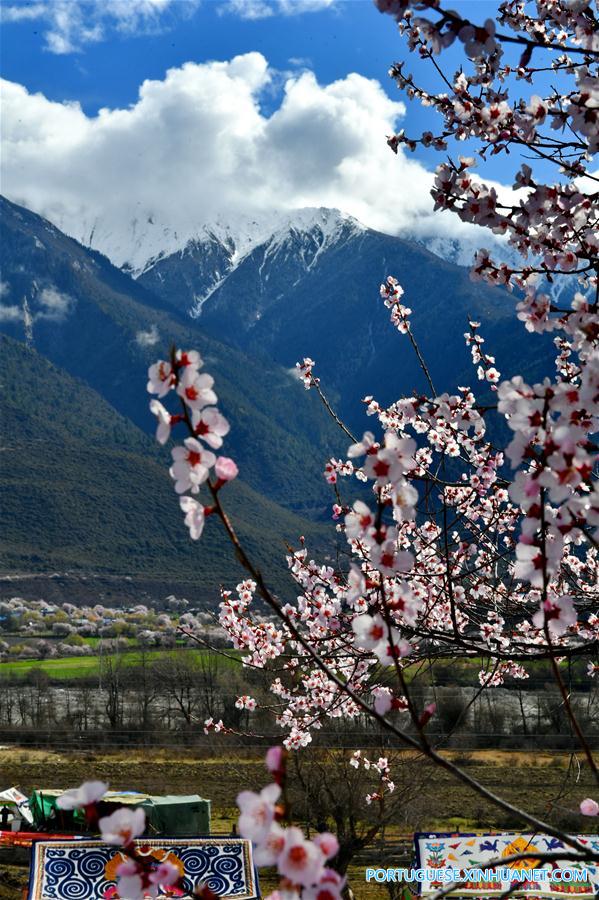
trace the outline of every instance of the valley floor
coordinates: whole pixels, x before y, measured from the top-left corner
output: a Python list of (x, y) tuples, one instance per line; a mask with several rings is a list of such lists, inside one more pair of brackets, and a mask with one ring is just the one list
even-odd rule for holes
[[(268, 781), (261, 756), (258, 752), (197, 756), (135, 749), (128, 753), (58, 753), (2, 747), (0, 751), (1, 788), (18, 783), (26, 793), (35, 788), (66, 788), (76, 786), (86, 779), (97, 778), (108, 781), (113, 789), (142, 790), (150, 793), (199, 794), (212, 800), (212, 829), (214, 833), (229, 833), (236, 819), (235, 800), (238, 791), (248, 788), (256, 789)], [(550, 814), (553, 822), (573, 831), (581, 829), (580, 817), (574, 814), (581, 799), (591, 794), (591, 780), (583, 768), (578, 782), (570, 767), (570, 755), (561, 753), (550, 754), (501, 751), (475, 751), (461, 755), (457, 751), (450, 753), (470, 774), (515, 803), (524, 803), (529, 811), (543, 817), (548, 815), (548, 801), (554, 800)], [(517, 829), (517, 825), (442, 772), (429, 769), (418, 802), (407, 810), (403, 820), (393, 823), (387, 828), (384, 840), (362, 854), (350, 871), (350, 880), (357, 900), (390, 900), (384, 887), (364, 884), (365, 864), (378, 864), (388, 849), (415, 830), (482, 830)], [(3, 851), (0, 855), (0, 900), (18, 900), (27, 881), (25, 867), (9, 865), (2, 860)], [(405, 860), (390, 857), (390, 864), (405, 865)], [(268, 878), (262, 878), (263, 888), (269, 887)]]

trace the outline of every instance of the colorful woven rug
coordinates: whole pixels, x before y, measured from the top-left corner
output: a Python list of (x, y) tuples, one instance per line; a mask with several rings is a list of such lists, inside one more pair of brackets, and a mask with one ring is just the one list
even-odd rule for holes
[[(563, 861), (539, 862), (533, 858), (512, 862), (501, 862), (507, 857), (529, 852), (558, 854), (561, 849), (567, 850), (563, 842), (549, 835), (513, 833), (477, 834), (418, 833), (414, 835), (416, 855), (415, 868), (425, 870), (423, 882), (411, 884), (411, 888), (422, 896), (430, 895), (449, 884), (435, 875), (435, 870), (459, 869), (464, 879), (468, 871), (497, 860), (494, 870), (501, 874), (501, 869), (517, 870), (522, 874), (517, 878), (491, 880), (473, 879), (469, 881), (463, 880), (449, 896), (454, 900), (458, 898), (476, 898), (480, 900), (499, 897), (516, 882), (516, 888), (510, 892), (510, 897), (546, 900), (553, 898), (576, 900), (595, 900), (599, 895), (599, 866)], [(555, 881), (550, 879), (549, 873), (558, 869), (586, 870), (588, 875), (580, 880)], [(599, 854), (599, 835), (578, 835), (577, 840)], [(540, 870), (547, 870), (547, 880), (519, 880), (526, 874), (523, 870)]]
[[(116, 869), (124, 859), (119, 849), (96, 840), (44, 840), (33, 843), (28, 900), (103, 900), (106, 890), (116, 885)], [(137, 850), (155, 859), (157, 865), (165, 859), (177, 866), (183, 879), (183, 888), (190, 893), (199, 883), (207, 885), (217, 896), (234, 900), (256, 900), (259, 896), (258, 884), (253, 862), (251, 842), (240, 838), (210, 838), (180, 839), (142, 839), (137, 844)]]

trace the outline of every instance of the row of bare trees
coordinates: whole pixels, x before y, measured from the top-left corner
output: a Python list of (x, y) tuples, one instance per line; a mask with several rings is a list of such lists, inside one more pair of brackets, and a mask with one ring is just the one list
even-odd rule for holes
[[(101, 733), (103, 745), (135, 742), (147, 744), (205, 743), (204, 721), (223, 719), (236, 735), (229, 735), (228, 741), (259, 745), (279, 737), (272, 715), (277, 713), (264, 671), (243, 668), (233, 659), (217, 653), (180, 649), (166, 653), (140, 652), (135, 665), (119, 654), (101, 657), (98, 673), (87, 677), (53, 682), (43, 668), (32, 667), (25, 679), (5, 677), (0, 696), (0, 714), (3, 742), (40, 741), (55, 745), (87, 744)], [(473, 749), (487, 747), (569, 749), (572, 745), (571, 724), (559, 692), (551, 682), (537, 679), (534, 688), (527, 690), (520, 685), (477, 694), (473, 687), (437, 684), (432, 678), (429, 684), (412, 688), (420, 706), (434, 701), (438, 711), (431, 729), (446, 746)], [(353, 721), (328, 720), (314, 738), (316, 746), (348, 747), (371, 746), (381, 742), (389, 748), (395, 743), (361, 715)], [(571, 700), (593, 743), (599, 743), (599, 704), (595, 685), (583, 692), (575, 681), (571, 684)], [(240, 695), (251, 695), (258, 704), (252, 713), (235, 705)]]

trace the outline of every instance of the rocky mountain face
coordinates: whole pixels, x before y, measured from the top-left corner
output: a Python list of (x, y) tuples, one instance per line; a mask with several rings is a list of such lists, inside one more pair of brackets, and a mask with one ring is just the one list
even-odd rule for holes
[[(298, 282), (317, 266), (319, 258), (334, 247), (345, 244), (365, 230), (356, 220), (335, 210), (307, 208), (290, 214), (225, 225), (206, 226), (183, 247), (170, 255), (162, 253), (156, 258), (148, 260), (141, 271), (134, 273), (140, 283), (195, 318), (212, 305), (211, 299), (228, 281), (240, 267), (245, 271), (246, 260), (257, 257), (265, 298), (276, 298), (286, 291), (289, 281)], [(259, 315), (261, 310), (248, 310), (249, 315)]]

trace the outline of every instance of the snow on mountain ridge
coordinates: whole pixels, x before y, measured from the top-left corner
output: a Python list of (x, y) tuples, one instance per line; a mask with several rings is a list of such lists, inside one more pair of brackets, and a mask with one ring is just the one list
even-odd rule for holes
[(330, 243), (348, 223), (357, 232), (365, 228), (352, 217), (335, 209), (307, 207), (283, 212), (260, 213), (255, 215), (237, 214), (228, 220), (222, 219), (200, 225), (194, 224), (182, 229), (163, 224), (150, 212), (124, 222), (116, 230), (101, 219), (82, 218), (74, 237), (86, 246), (101, 252), (114, 264), (128, 272), (135, 278), (148, 271), (159, 261), (178, 253), (183, 254), (203, 245), (215, 242), (223, 247), (229, 259), (231, 269), (256, 247), (274, 238), (281, 240), (291, 231), (306, 232), (319, 229), (323, 237), (323, 242)]
[[(230, 256), (224, 272), (216, 271), (212, 283), (205, 287), (203, 293), (194, 294), (193, 304), (189, 311), (193, 318), (200, 316), (205, 303), (233, 272), (242, 261), (255, 251), (261, 251), (262, 255), (258, 270), (261, 276), (265, 267), (273, 262), (280, 255), (291, 254), (306, 272), (312, 269), (321, 253), (330, 247), (365, 231), (365, 227), (354, 218), (337, 210), (324, 208), (305, 208), (288, 213), (280, 213), (263, 224), (253, 221), (253, 231), (243, 230), (235, 233), (229, 224), (206, 227), (210, 238), (219, 242), (221, 246), (230, 248)], [(202, 243), (196, 244), (191, 242), (186, 249), (192, 246), (202, 248)], [(144, 272), (151, 271), (149, 265)]]

